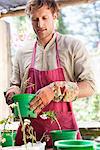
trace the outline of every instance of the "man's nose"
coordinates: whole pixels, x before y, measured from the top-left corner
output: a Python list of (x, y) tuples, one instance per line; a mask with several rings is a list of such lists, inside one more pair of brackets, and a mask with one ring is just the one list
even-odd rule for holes
[(43, 26), (43, 20), (38, 20), (38, 27), (42, 28)]

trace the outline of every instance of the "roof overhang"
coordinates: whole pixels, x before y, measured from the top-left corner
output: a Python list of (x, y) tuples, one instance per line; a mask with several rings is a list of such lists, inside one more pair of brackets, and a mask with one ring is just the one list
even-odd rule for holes
[[(25, 14), (24, 9), (25, 11), (25, 7), (27, 0), (0, 0), (0, 18), (10, 16), (24, 16)], [(79, 4), (86, 3), (90, 3), (98, 1), (96, 0), (56, 0), (59, 6), (59, 8), (65, 7), (66, 6)]]

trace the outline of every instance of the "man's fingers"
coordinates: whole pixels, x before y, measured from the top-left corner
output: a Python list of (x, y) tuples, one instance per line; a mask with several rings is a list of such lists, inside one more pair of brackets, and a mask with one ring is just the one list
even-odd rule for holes
[(36, 109), (42, 102), (41, 98), (38, 96), (36, 96), (34, 100), (33, 98), (33, 100), (30, 104), (30, 108), (32, 109)]
[(11, 97), (13, 93), (14, 93), (12, 89), (11, 89), (7, 91), (5, 96), (7, 97), (11, 95)]
[(32, 108), (37, 115), (41, 112), (44, 107), (43, 103), (39, 104), (41, 105), (36, 105), (32, 106), (31, 110)]
[(30, 109), (33, 109), (37, 114), (41, 112), (42, 109), (46, 106), (53, 100), (54, 96), (54, 92), (51, 87), (47, 86), (41, 89), (41, 90), (37, 92), (37, 96), (30, 102)]
[(41, 97), (37, 96), (30, 102), (30, 106), (31, 108), (34, 104), (35, 106), (35, 103), (38, 103), (36, 102), (40, 100), (40, 98)]
[(13, 92), (9, 92), (5, 94), (5, 99), (7, 104), (9, 105), (13, 103), (13, 101), (12, 97), (13, 97), (15, 93)]
[(5, 95), (7, 98), (11, 93), (12, 97), (14, 94), (20, 94), (21, 93), (20, 88), (16, 86), (11, 86), (13, 87), (10, 87), (7, 91)]
[(42, 109), (41, 108), (37, 108), (37, 110), (36, 108), (34, 112), (38, 115), (41, 111)]
[(34, 112), (38, 114), (39, 114), (44, 107), (44, 105), (42, 103), (39, 105), (35, 108), (34, 107)]

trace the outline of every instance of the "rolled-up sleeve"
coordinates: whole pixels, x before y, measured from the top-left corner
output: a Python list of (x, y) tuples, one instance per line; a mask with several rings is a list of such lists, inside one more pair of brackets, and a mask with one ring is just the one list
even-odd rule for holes
[(95, 82), (93, 70), (92, 65), (91, 59), (89, 54), (85, 46), (82, 42), (78, 41), (77, 42), (74, 48), (74, 67), (75, 77), (77, 81), (78, 82), (82, 81), (86, 81), (89, 82), (89, 83), (94, 90), (95, 90)]

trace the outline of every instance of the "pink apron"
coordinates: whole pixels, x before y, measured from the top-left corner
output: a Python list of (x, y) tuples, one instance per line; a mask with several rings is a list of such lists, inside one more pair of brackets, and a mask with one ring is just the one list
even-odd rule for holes
[[(49, 105), (46, 106), (38, 116), (36, 119), (31, 119), (31, 124), (36, 132), (37, 136), (37, 140), (39, 140), (42, 136), (45, 131), (48, 133), (46, 134), (50, 136), (50, 131), (58, 129), (57, 123), (55, 122), (51, 123), (51, 120), (49, 119), (43, 120), (39, 115), (45, 111), (55, 111), (56, 115), (57, 113), (57, 118), (60, 124), (62, 129), (71, 129), (78, 130), (78, 126), (77, 125), (72, 109), (72, 104), (68, 102), (56, 102), (52, 101)], [(45, 71), (40, 71), (35, 69), (34, 66), (35, 56), (36, 52), (37, 42), (36, 42), (34, 47), (32, 59), (31, 66), (29, 70), (29, 72), (30, 82), (35, 84), (35, 90), (34, 92), (32, 87), (31, 89), (31, 87), (27, 89), (26, 93), (34, 93), (40, 89), (41, 88), (55, 81), (65, 81), (64, 73), (63, 69), (60, 64), (60, 61), (58, 48), (57, 37), (56, 38), (56, 42), (55, 40), (56, 46), (56, 53), (57, 67), (58, 65), (57, 69)], [(22, 143), (22, 137), (21, 128), (19, 127), (17, 134), (16, 140), (16, 144), (19, 145), (23, 144)], [(52, 144), (51, 137), (50, 139), (47, 143), (48, 148), (49, 147), (53, 145)], [(77, 138), (80, 139), (81, 137), (80, 132), (79, 134), (79, 130), (78, 133)]]

